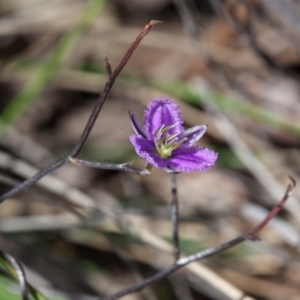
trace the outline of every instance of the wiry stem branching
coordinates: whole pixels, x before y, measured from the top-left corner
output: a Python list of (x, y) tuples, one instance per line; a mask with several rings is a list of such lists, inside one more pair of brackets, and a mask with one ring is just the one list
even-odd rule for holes
[(259, 224), (244, 234), (232, 240), (217, 246), (209, 248), (199, 252), (183, 258), (177, 260), (173, 265), (158, 272), (157, 273), (141, 282), (137, 283), (114, 294), (106, 297), (101, 298), (98, 300), (115, 300), (120, 298), (126, 295), (137, 292), (141, 290), (150, 285), (151, 285), (175, 272), (179, 269), (193, 262), (198, 261), (211, 256), (215, 255), (231, 248), (247, 240), (255, 241), (259, 239), (257, 235), (280, 210), (288, 199), (296, 185), (296, 180), (290, 177), (291, 181), (286, 190), (283, 197), (280, 201), (268, 214)]
[(127, 63), (142, 40), (151, 30), (156, 25), (162, 23), (161, 21), (150, 21), (143, 29), (129, 48), (119, 64), (113, 72), (111, 70), (111, 66), (106, 56), (104, 57), (108, 78), (103, 90), (100, 94), (98, 99), (93, 109), (85, 127), (80, 137), (71, 152), (67, 155), (44, 169), (22, 183), (1, 196), (0, 197), (0, 203), (24, 189), (30, 186), (41, 179), (69, 162), (74, 162), (80, 165), (89, 166), (104, 169), (117, 170), (135, 173), (141, 175), (148, 175), (149, 171), (142, 170), (131, 166), (131, 163), (117, 164), (102, 163), (100, 162), (96, 163), (78, 160), (75, 159), (79, 154), (87, 139), (102, 108), (116, 79)]
[[(30, 186), (48, 174), (71, 162), (80, 166), (104, 169), (123, 171), (144, 175), (150, 174), (151, 165), (149, 165), (143, 170), (133, 167), (130, 162), (119, 164), (89, 161), (77, 158), (88, 137), (116, 79), (127, 63), (143, 38), (150, 32), (153, 27), (162, 22), (158, 21), (150, 21), (144, 28), (131, 45), (119, 64), (113, 72), (107, 56), (104, 57), (105, 65), (108, 79), (94, 107), (83, 131), (81, 135), (70, 153), (44, 169), (0, 197), (0, 203), (22, 190)], [(258, 234), (281, 209), (289, 197), (296, 184), (295, 180), (290, 176), (291, 182), (287, 188), (283, 197), (280, 201), (259, 224), (244, 234), (223, 244), (213, 247), (207, 249), (185, 257), (180, 258), (179, 234), (179, 211), (177, 189), (176, 178), (177, 174), (172, 174), (171, 190), (172, 194), (171, 204), (172, 218), (172, 225), (173, 229), (172, 233), (174, 248), (174, 253), (175, 261), (173, 265), (158, 272), (152, 276), (138, 283), (128, 287), (112, 295), (100, 299), (103, 300), (115, 300), (131, 293), (137, 292), (154, 283), (166, 277), (181, 268), (191, 263), (214, 255), (224, 251), (247, 240), (255, 241), (258, 240)], [(19, 263), (11, 256), (0, 251), (2, 254), (15, 270), (18, 276), (22, 290), (22, 294), (23, 300), (29, 300), (25, 274)], [(168, 146), (172, 146), (174, 141), (169, 141)]]

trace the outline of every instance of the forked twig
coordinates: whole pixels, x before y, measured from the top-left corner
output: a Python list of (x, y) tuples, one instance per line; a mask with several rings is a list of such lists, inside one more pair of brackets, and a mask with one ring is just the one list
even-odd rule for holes
[(115, 300), (120, 298), (126, 295), (137, 292), (154, 283), (164, 278), (165, 278), (179, 269), (193, 262), (201, 260), (219, 253), (229, 249), (247, 240), (255, 241), (260, 239), (256, 236), (280, 210), (288, 199), (296, 185), (296, 181), (293, 177), (289, 176), (291, 182), (288, 186), (282, 198), (278, 204), (273, 208), (263, 220), (257, 225), (244, 234), (234, 239), (220, 245), (213, 247), (207, 249), (183, 258), (179, 259), (171, 266), (158, 272), (152, 276), (148, 278), (143, 281), (133, 285), (112, 295), (98, 299), (101, 300)]
[(108, 80), (103, 90), (100, 94), (99, 98), (95, 105), (88, 121), (82, 134), (70, 154), (71, 157), (76, 157), (79, 153), (83, 146), (91, 131), (101, 109), (110, 91), (113, 86), (114, 82), (131, 57), (133, 53), (139, 44), (142, 40), (151, 30), (155, 25), (162, 23), (161, 21), (150, 21), (143, 29), (131, 45), (127, 51), (119, 64), (113, 73), (111, 73), (111, 67), (107, 57), (104, 58), (108, 75)]
[[(129, 60), (136, 49), (142, 40), (151, 30), (156, 25), (163, 22), (153, 20), (148, 23), (130, 46), (119, 64), (113, 72), (111, 70), (111, 66), (106, 55), (104, 58), (108, 79), (93, 109), (85, 127), (80, 137), (74, 147), (69, 154), (42, 170), (19, 185), (10, 190), (6, 193), (0, 196), (0, 203), (22, 190), (30, 186), (36, 182), (69, 162), (74, 162), (80, 165), (80, 160), (74, 159), (77, 157), (85, 143), (90, 133), (107, 97), (116, 79)], [(141, 175), (146, 175), (150, 173), (131, 166), (131, 163), (117, 164), (111, 164), (98, 162), (94, 167), (105, 169), (120, 170), (135, 173)], [(84, 165), (88, 165), (87, 160)]]

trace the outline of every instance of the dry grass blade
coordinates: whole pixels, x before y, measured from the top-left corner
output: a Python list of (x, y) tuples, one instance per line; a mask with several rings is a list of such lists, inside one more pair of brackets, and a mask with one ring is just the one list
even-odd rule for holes
[[(38, 86), (33, 86), (30, 95), (38, 95), (15, 125), (15, 130), (9, 130), (0, 144), (0, 197), (11, 197), (0, 206), (0, 242), (2, 251), (9, 253), (25, 267), (27, 280), (51, 299), (113, 299), (131, 292), (127, 299), (143, 300), (170, 299), (244, 300), (264, 299), (269, 300), (296, 299), (300, 293), (299, 232), (299, 189), (295, 190), (285, 209), (281, 209), (294, 187), (293, 179), (279, 205), (277, 199), (283, 192), (287, 173), (299, 181), (300, 87), (298, 80), (300, 72), (298, 10), (294, 1), (242, 1), (184, 1), (180, 0), (130, 1), (106, 1), (98, 18), (96, 9), (90, 8), (91, 24), (88, 28), (79, 20), (88, 3), (99, 3), (103, 0), (2, 0), (0, 4), (0, 68), (0, 110), (4, 111), (22, 88), (35, 79)], [(170, 189), (170, 175), (153, 168), (151, 176), (146, 176), (143, 161), (136, 156), (128, 138), (132, 131), (127, 111), (132, 111), (141, 116), (149, 100), (170, 96), (180, 107), (186, 128), (208, 123), (208, 130), (199, 142), (199, 147), (206, 147), (218, 153), (218, 163), (209, 171), (178, 175), (178, 188)], [(1, 267), (0, 299), (11, 300), (21, 297), (19, 280), (14, 269), (5, 262), (13, 277)], [(127, 57), (157, 21), (144, 24), (153, 17), (164, 19), (164, 25), (157, 28), (143, 40), (128, 63)], [(67, 52), (60, 47), (66, 36), (76, 36)], [(29, 298), (44, 299), (28, 282)], [(172, 239), (182, 257), (174, 262)], [(29, 179), (5, 195), (9, 188), (14, 187), (27, 178)], [(38, 172), (59, 158), (63, 157), (49, 168)], [(178, 211), (180, 211), (180, 232), (178, 232)], [(80, 22), (87, 30), (77, 30)], [(115, 78), (126, 63), (126, 70)], [(183, 266), (179, 273), (166, 277)], [(197, 261), (209, 257), (204, 264)], [(208, 89), (201, 85), (209, 81)], [(240, 243), (238, 247), (222, 251)], [(133, 293), (144, 288), (143, 293)]]
[(15, 277), (19, 281), (22, 297), (23, 300), (29, 300), (28, 288), (27, 287), (26, 276), (24, 270), (22, 266), (14, 257), (7, 253), (0, 250), (0, 255), (4, 261), (5, 261), (10, 265), (13, 270)]
[[(216, 104), (216, 102), (209, 86), (198, 78), (196, 81), (196, 85), (199, 92), (199, 95), (205, 104), (206, 109), (211, 113), (215, 125), (222, 134), (237, 156), (254, 176), (264, 187), (273, 198), (275, 200), (277, 196), (284, 188), (275, 178), (272, 174), (256, 157), (246, 143), (240, 136), (239, 132), (226, 116), (221, 111)], [(285, 207), (294, 218), (296, 222), (299, 222), (298, 217), (300, 213), (300, 202), (292, 196), (290, 202)]]

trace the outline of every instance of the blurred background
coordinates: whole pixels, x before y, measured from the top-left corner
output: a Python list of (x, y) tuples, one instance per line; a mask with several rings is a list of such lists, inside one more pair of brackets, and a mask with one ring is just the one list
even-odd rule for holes
[[(144, 39), (117, 80), (80, 155), (83, 159), (118, 163), (134, 161), (134, 165), (143, 168), (144, 163), (135, 153), (127, 137), (133, 132), (128, 117), (128, 109), (141, 117), (146, 106), (152, 98), (167, 96), (180, 104), (186, 127), (208, 123), (209, 129), (198, 145), (213, 149), (220, 154), (216, 166), (205, 172), (178, 175), (178, 187), (180, 207), (180, 236), (183, 255), (191, 254), (234, 238), (257, 224), (282, 197), (290, 175), (300, 180), (300, 84), (300, 3), (294, 0), (249, 0), (245, 1), (195, 0), (126, 1), (118, 0), (1, 0), (0, 6), (0, 195), (69, 152), (79, 137), (95, 102), (107, 79), (103, 59), (105, 53), (114, 69), (134, 39), (151, 19), (165, 22), (155, 27)], [(67, 299), (90, 300), (109, 295), (145, 278), (172, 264), (170, 209), (170, 176), (161, 170), (153, 170), (152, 175), (143, 177), (129, 173), (94, 169), (68, 165), (2, 203), (0, 207), (0, 249), (12, 255), (22, 263), (32, 288), (31, 299), (63, 300)], [(299, 232), (300, 228), (300, 193), (298, 188), (283, 210), (260, 234), (261, 242), (248, 242), (223, 253), (187, 267), (139, 293), (123, 297), (128, 300), (201, 300), (255, 299), (264, 300), (300, 300)], [(5, 259), (0, 257), (0, 300), (22, 299), (16, 277)]]

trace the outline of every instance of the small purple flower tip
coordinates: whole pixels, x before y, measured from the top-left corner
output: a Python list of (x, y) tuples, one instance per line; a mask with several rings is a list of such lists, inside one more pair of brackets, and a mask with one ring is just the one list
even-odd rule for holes
[(196, 170), (206, 170), (213, 166), (217, 158), (217, 153), (209, 149), (196, 146), (195, 144), (204, 134), (207, 128), (207, 125), (198, 125), (186, 130), (182, 127), (183, 121), (179, 106), (166, 97), (162, 99), (152, 100), (145, 110), (144, 117), (144, 125), (142, 125), (134, 115), (130, 112), (131, 123), (136, 135), (131, 135), (130, 140), (138, 155), (146, 160), (150, 164), (158, 168), (164, 169), (168, 172), (190, 172)]
[(132, 126), (137, 136), (141, 136), (145, 138), (147, 138), (147, 135), (143, 125), (140, 122), (133, 113), (129, 111), (129, 114), (131, 121)]

